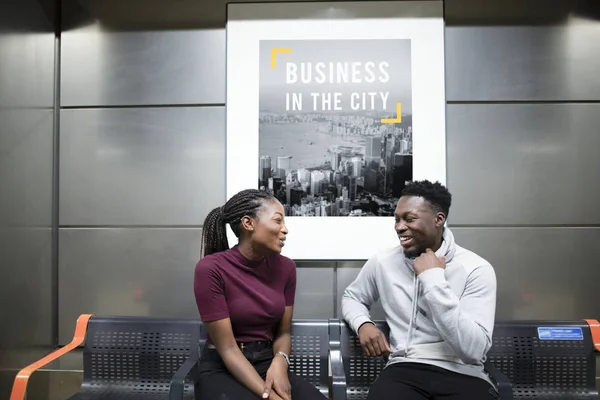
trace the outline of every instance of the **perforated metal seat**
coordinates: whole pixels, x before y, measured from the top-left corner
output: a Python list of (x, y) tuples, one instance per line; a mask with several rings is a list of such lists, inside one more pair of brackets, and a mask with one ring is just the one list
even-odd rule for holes
[[(362, 400), (366, 399), (371, 385), (379, 375), (385, 365), (385, 361), (380, 357), (368, 357), (364, 355), (358, 337), (348, 325), (341, 320), (339, 324), (341, 343), (341, 350), (343, 363), (344, 377), (334, 376), (334, 381), (339, 381), (339, 387), (343, 388), (342, 395), (336, 396), (336, 400), (340, 399), (357, 400)], [(510, 400), (510, 383), (505, 375), (498, 371), (493, 366), (486, 362), (486, 368), (489, 368), (488, 372), (495, 381), (499, 384), (500, 392), (502, 399)], [(374, 321), (375, 325), (383, 332), (386, 338), (389, 338), (389, 327), (385, 321)]]
[(296, 375), (304, 378), (312, 384), (326, 396), (329, 394), (328, 356), (329, 350), (329, 325), (327, 320), (292, 320), (291, 340), (292, 342), (292, 352), (290, 356), (290, 371)]
[[(364, 355), (358, 337), (346, 323), (340, 322), (341, 336), (342, 357), (346, 379), (346, 391), (348, 400), (363, 400), (367, 398), (369, 388), (374, 381), (379, 375), (385, 365), (385, 361), (380, 357), (368, 357)], [(376, 326), (383, 332), (386, 337), (389, 337), (389, 326), (383, 321), (375, 321)]]
[[(327, 320), (318, 320), (298, 319), (292, 321), (291, 334), (292, 351), (290, 355), (290, 372), (305, 379), (327, 396), (329, 392), (329, 376), (328, 367), (329, 345), (329, 324)], [(202, 331), (200, 350), (199, 354), (201, 354), (205, 339), (204, 330)], [(196, 358), (188, 360), (188, 363), (196, 363), (199, 359), (199, 355), (195, 355)]]
[[(595, 386), (596, 364), (593, 342), (589, 325), (585, 322), (561, 321), (510, 321), (497, 323), (494, 330), (493, 345), (488, 355), (489, 360), (510, 379), (513, 387), (513, 398), (518, 399), (527, 399), (548, 400), (552, 399), (569, 400), (598, 399), (598, 393)], [(538, 328), (559, 328), (552, 331), (545, 329), (538, 332)]]
[[(80, 392), (70, 398), (70, 400), (125, 399), (168, 399), (172, 378), (188, 358), (198, 353), (198, 345), (201, 332), (200, 321), (192, 319), (133, 317), (93, 317), (89, 320), (83, 356), (84, 362), (84, 377)], [(182, 398), (193, 399), (193, 385), (189, 378), (182, 382)]]

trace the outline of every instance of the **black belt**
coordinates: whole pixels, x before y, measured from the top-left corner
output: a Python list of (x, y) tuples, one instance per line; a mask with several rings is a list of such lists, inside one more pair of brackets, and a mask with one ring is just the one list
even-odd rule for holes
[[(236, 342), (238, 346), (242, 351), (242, 352), (247, 351), (251, 351), (257, 352), (272, 347), (273, 341), (269, 340), (268, 341), (264, 341), (242, 342)], [(212, 344), (210, 344), (206, 347), (213, 349), (216, 347)]]
[(273, 342), (269, 340), (270, 341), (265, 341), (243, 342), (237, 342), (239, 348), (243, 351), (260, 351), (268, 348), (272, 348)]

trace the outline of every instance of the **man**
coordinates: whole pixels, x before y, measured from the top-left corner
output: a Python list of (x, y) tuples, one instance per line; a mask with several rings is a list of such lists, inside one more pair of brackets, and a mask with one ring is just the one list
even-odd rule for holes
[[(443, 399), (448, 400), (477, 400), (498, 399), (498, 393), (482, 366), (492, 342), (496, 301), (496, 278), (494, 270), (488, 262), (476, 254), (457, 245), (450, 229), (444, 226), (449, 213), (451, 195), (443, 185), (425, 180), (410, 183), (405, 188), (395, 210), (395, 229), (400, 241), (399, 246), (375, 254), (366, 263), (353, 283), (346, 288), (342, 298), (342, 311), (344, 319), (358, 335), (364, 352), (369, 356), (384, 356), (389, 361), (370, 389), (368, 400), (402, 399), (407, 400)], [(369, 312), (371, 305), (380, 300), (390, 329), (390, 344), (371, 320)]]

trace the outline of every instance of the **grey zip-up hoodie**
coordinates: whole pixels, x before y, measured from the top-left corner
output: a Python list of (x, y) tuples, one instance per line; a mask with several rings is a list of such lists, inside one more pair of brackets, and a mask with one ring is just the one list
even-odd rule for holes
[(387, 365), (399, 362), (420, 362), (444, 368), (451, 371), (481, 378), (492, 383), (482, 367), (491, 346), (495, 318), (496, 296), (496, 276), (491, 264), (476, 254), (455, 244), (452, 232), (446, 226), (443, 233), (443, 243), (436, 253), (437, 257), (446, 256), (446, 267), (430, 269), (416, 276), (413, 267), (413, 260), (405, 258), (401, 245), (374, 255), (366, 262), (356, 279), (346, 289), (342, 298), (342, 316), (356, 333), (362, 324), (371, 320), (369, 311), (372, 304), (380, 299), (390, 331), (389, 345), (393, 351)]

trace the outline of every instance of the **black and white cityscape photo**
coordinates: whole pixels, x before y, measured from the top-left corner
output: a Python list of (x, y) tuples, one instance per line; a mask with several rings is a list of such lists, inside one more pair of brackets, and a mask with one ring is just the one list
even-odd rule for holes
[(402, 189), (413, 177), (413, 140), (411, 76), (411, 43), (409, 39), (371, 40), (314, 40), (260, 41), (259, 122), (259, 188), (272, 193), (283, 203), (287, 216), (392, 216)]

